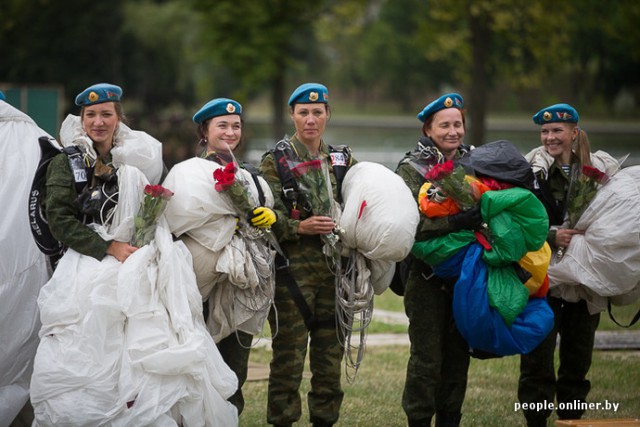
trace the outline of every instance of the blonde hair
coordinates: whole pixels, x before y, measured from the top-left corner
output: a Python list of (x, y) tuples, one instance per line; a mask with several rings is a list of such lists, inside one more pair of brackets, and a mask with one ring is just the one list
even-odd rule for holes
[(576, 125), (578, 130), (578, 134), (573, 143), (575, 148), (574, 149), (575, 154), (578, 158), (580, 164), (584, 166), (592, 166), (590, 153), (591, 154), (589, 138), (586, 132)]

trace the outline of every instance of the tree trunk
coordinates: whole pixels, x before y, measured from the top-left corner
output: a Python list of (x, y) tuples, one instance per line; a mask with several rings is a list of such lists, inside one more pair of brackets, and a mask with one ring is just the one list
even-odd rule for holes
[(470, 126), (470, 138), (467, 142), (477, 146), (484, 144), (486, 126), (485, 122), (486, 114), (486, 107), (488, 99), (488, 88), (490, 78), (487, 71), (488, 65), (489, 45), (491, 40), (490, 18), (485, 11), (480, 11), (479, 14), (470, 14), (470, 23), (472, 58), (471, 81), (468, 106)]

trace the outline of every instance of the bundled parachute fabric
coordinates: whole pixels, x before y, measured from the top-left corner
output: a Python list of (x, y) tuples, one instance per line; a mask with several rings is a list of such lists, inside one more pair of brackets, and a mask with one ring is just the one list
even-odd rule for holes
[(492, 250), (486, 251), (483, 257), (488, 264), (494, 266), (500, 266), (519, 261), (528, 251), (535, 251), (541, 248), (545, 242), (548, 233), (549, 223), (545, 208), (532, 192), (521, 188), (512, 188), (505, 190), (486, 192), (481, 199), (481, 211), (483, 218), (487, 218), (487, 223), (491, 232), (492, 242)]
[(547, 273), (551, 258), (552, 252), (549, 245), (546, 241), (539, 250), (527, 252), (523, 258), (518, 262), (522, 268), (531, 274), (531, 276), (524, 284), (529, 291), (530, 296), (545, 297), (548, 290), (549, 282), (548, 274)]
[(400, 177), (384, 166), (370, 162), (360, 162), (349, 168), (342, 185), (342, 191), (344, 206), (339, 224), (344, 231), (341, 236), (345, 247), (356, 250), (370, 260), (377, 261), (370, 264), (373, 285), (376, 293), (381, 294), (389, 285), (393, 276), (387, 273), (393, 270), (395, 263), (404, 259), (411, 251), (419, 218), (416, 202), (410, 190)]
[[(163, 184), (175, 193), (165, 213), (171, 231), (185, 243), (193, 258), (193, 266), (202, 298), (208, 300), (209, 314), (207, 325), (216, 343), (237, 330), (254, 335), (260, 333), (273, 300), (275, 282), (274, 253), (268, 246), (262, 231), (250, 225), (246, 220), (248, 213), (239, 213), (228, 196), (215, 190), (213, 171), (223, 166), (215, 162), (199, 158), (192, 158), (173, 166)], [(258, 205), (258, 190), (249, 172), (241, 168), (236, 172), (243, 178), (247, 193)], [(258, 178), (265, 196), (265, 205), (273, 207), (273, 198), (270, 188), (262, 178)]]
[(577, 223), (575, 228), (585, 231), (583, 235), (574, 235), (569, 246), (559, 262), (554, 256), (548, 272), (551, 284), (550, 293), (570, 301), (586, 300), (590, 311), (594, 313), (607, 310), (607, 300), (616, 305), (623, 305), (632, 303), (640, 297), (640, 233), (640, 166), (632, 166), (620, 170), (599, 190)]
[(510, 141), (504, 140), (500, 140), (481, 145), (470, 151), (469, 155), (461, 158), (458, 162), (468, 170), (472, 170), (476, 176), (482, 175), (523, 188), (532, 189), (534, 181), (534, 175), (530, 164)]
[(37, 295), (49, 278), (46, 257), (40, 252), (31, 235), (26, 207), (28, 202), (30, 186), (40, 158), (39, 136), (49, 136), (28, 116), (4, 101), (0, 100), (0, 196), (0, 202), (3, 208), (0, 224), (0, 326), (0, 425), (10, 425), (29, 398), (29, 383), (38, 342), (40, 323), (37, 304)]
[(474, 243), (460, 251), (443, 265), (436, 267), (434, 273), (442, 277), (456, 277), (459, 273), (459, 278), (454, 287), (453, 309), (456, 326), (471, 348), (499, 355), (526, 354), (536, 348), (552, 329), (554, 322), (554, 315), (544, 298), (531, 298), (521, 312), (510, 326), (505, 323), (501, 315), (487, 303), (488, 298), (486, 284), (489, 273), (486, 265), (482, 258), (483, 247)]
[[(491, 272), (486, 281), (488, 304), (499, 312), (507, 326), (511, 325), (523, 311), (529, 300), (530, 293), (520, 280), (512, 265), (521, 261), (528, 253), (537, 251), (544, 246), (548, 228), (548, 221), (544, 207), (530, 191), (518, 187), (497, 191), (488, 191), (483, 194), (480, 201), (482, 216), (488, 226), (491, 248), (482, 252), (482, 258)], [(412, 250), (413, 254), (426, 263), (436, 267), (452, 258), (477, 238), (471, 231), (463, 230), (438, 237), (415, 243)]]
[[(43, 324), (31, 382), (31, 400), (37, 426), (60, 425), (88, 426), (99, 425), (125, 426), (137, 425), (237, 425), (237, 409), (226, 400), (237, 389), (237, 378), (223, 360), (204, 323), (201, 301), (192, 268), (190, 254), (182, 242), (172, 240), (166, 221), (161, 217), (158, 222), (154, 240), (134, 253), (123, 263), (108, 255), (101, 261), (80, 254), (71, 249), (65, 253), (50, 281), (43, 287), (38, 300)], [(117, 171), (120, 190), (118, 212), (110, 226), (92, 225), (103, 238), (128, 241), (133, 232), (133, 218), (137, 211), (148, 180), (139, 170), (125, 164)]]

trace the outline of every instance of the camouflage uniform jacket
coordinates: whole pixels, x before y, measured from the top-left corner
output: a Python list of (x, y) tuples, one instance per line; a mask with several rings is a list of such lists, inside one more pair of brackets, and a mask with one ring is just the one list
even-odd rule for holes
[[(328, 269), (325, 257), (322, 251), (322, 242), (320, 236), (302, 236), (297, 233), (300, 221), (313, 215), (311, 211), (305, 208), (304, 196), (300, 193), (296, 205), (300, 212), (299, 219), (292, 219), (289, 205), (283, 194), (283, 187), (273, 153), (269, 151), (263, 155), (260, 167), (260, 172), (269, 185), (274, 196), (274, 209), (277, 214), (277, 221), (272, 227), (284, 251), (288, 254), (292, 272), (300, 284), (308, 279), (314, 282), (321, 282), (329, 279), (333, 276)], [(319, 158), (328, 164), (328, 168), (334, 200), (338, 200), (336, 179), (331, 164), (331, 159), (329, 146), (322, 142), (320, 147)], [(293, 137), (289, 143), (296, 158), (290, 160), (303, 162), (313, 160), (305, 146)], [(357, 161), (350, 156), (349, 167)]]
[[(276, 210), (278, 217), (278, 221), (274, 224), (273, 228), (280, 241), (296, 241), (300, 238), (297, 233), (300, 221), (312, 216), (312, 212), (305, 208), (305, 204), (300, 194), (298, 198), (297, 206), (300, 211), (300, 219), (292, 219), (290, 209), (285, 201), (283, 193), (283, 186), (275, 163), (274, 154), (270, 151), (263, 155), (260, 167), (260, 172), (271, 188), (275, 199), (274, 209)], [(322, 161), (327, 163), (334, 200), (340, 200), (341, 198), (337, 192), (337, 185), (336, 180), (332, 166), (329, 146), (322, 141), (319, 152), (319, 157)], [(289, 159), (296, 162), (304, 162), (313, 160), (305, 146), (297, 140), (294, 135), (288, 142), (297, 158)], [(358, 162), (350, 155), (347, 167), (349, 167)]]
[[(566, 210), (566, 206), (570, 182), (570, 178), (563, 169), (554, 162), (547, 171), (541, 170), (536, 175), (538, 186), (533, 192), (543, 204), (549, 217), (550, 226), (559, 226), (563, 224)], [(557, 246), (555, 241), (556, 237), (556, 227), (549, 228), (547, 241), (554, 250)], [(579, 165), (577, 157), (572, 154), (571, 163), (571, 169), (575, 170)]]
[(106, 254), (107, 248), (111, 242), (106, 241), (84, 223), (77, 202), (78, 195), (70, 166), (66, 154), (61, 153), (54, 158), (48, 166), (45, 189), (44, 206), (50, 230), (53, 236), (67, 247), (71, 248), (82, 254), (101, 260)]

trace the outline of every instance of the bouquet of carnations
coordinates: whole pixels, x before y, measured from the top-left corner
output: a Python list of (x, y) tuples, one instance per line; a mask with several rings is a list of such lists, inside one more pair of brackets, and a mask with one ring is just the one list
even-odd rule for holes
[(248, 184), (243, 178), (239, 177), (237, 163), (233, 160), (223, 168), (216, 169), (213, 173), (213, 177), (216, 182), (215, 187), (215, 191), (228, 195), (241, 218), (245, 218), (247, 214), (253, 211), (258, 205), (248, 190)]
[(332, 202), (332, 192), (330, 188), (327, 165), (320, 159), (315, 159), (310, 161), (297, 163), (291, 162), (290, 169), (300, 188), (314, 215), (331, 216)]
[(594, 167), (588, 166), (583, 166), (574, 184), (567, 205), (567, 213), (569, 221), (569, 227), (572, 228), (576, 225), (591, 201), (595, 196), (599, 188), (609, 181), (609, 176), (605, 173)]
[(434, 165), (426, 174), (425, 177), (435, 188), (428, 193), (435, 201), (440, 203), (444, 202), (447, 198), (453, 200), (460, 210), (465, 211), (471, 208), (478, 202), (480, 195), (475, 187), (470, 184), (474, 177), (469, 177), (462, 166), (454, 167), (453, 161), (449, 160), (443, 163)]
[(158, 218), (161, 216), (174, 193), (160, 185), (146, 185), (144, 189), (144, 198), (137, 214), (134, 218), (135, 231), (130, 245), (137, 247), (141, 247), (151, 242), (155, 234), (156, 227)]
[[(222, 168), (217, 169), (212, 173), (215, 181), (215, 191), (228, 195), (237, 213), (242, 221), (246, 221), (247, 216), (253, 212), (259, 206), (259, 202), (254, 197), (249, 190), (249, 183), (243, 175), (239, 173), (238, 164), (232, 152), (229, 157), (233, 160)], [(271, 245), (273, 249), (282, 254), (282, 251), (276, 238), (273, 234), (270, 227), (259, 229), (252, 227), (252, 232), (258, 233)]]
[[(607, 174), (594, 167), (583, 165), (581, 169), (577, 171), (577, 176), (573, 176), (568, 194), (567, 208), (568, 228), (574, 228), (596, 194), (600, 187), (607, 183), (610, 178)], [(560, 247), (557, 252), (558, 261), (563, 257), (566, 248)]]
[[(315, 159), (305, 162), (295, 162), (289, 161), (289, 167), (309, 207), (314, 215), (332, 217), (335, 219), (333, 192), (329, 175), (327, 163), (321, 159)], [(335, 249), (339, 238), (338, 234), (335, 232), (321, 236), (330, 247)]]

